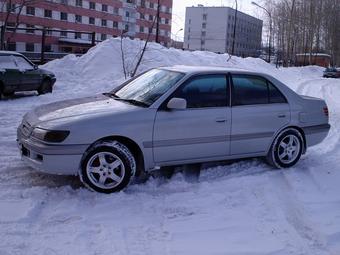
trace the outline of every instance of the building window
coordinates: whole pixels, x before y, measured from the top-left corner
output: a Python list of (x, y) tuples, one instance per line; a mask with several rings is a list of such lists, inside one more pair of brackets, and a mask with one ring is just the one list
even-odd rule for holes
[(145, 15), (142, 13), (140, 13), (140, 19), (144, 19), (143, 20), (145, 19)]
[(202, 37), (205, 37), (206, 35), (206, 31), (202, 31)]
[(207, 14), (203, 14), (203, 20), (206, 21), (207, 19)]
[(102, 18), (101, 25), (104, 27), (108, 26), (107, 25), (107, 20), (103, 19)]
[(61, 31), (60, 33), (60, 37), (67, 37), (67, 32), (65, 31)]
[(77, 23), (81, 23), (82, 21), (82, 16), (81, 15), (77, 15), (76, 14), (75, 19)]
[(44, 50), (46, 52), (52, 52), (52, 50), (51, 45), (45, 45)]
[(29, 52), (34, 52), (34, 43), (26, 43), (25, 48), (26, 51)]
[(140, 28), (140, 32), (143, 33), (144, 33), (144, 27), (142, 25)]
[(191, 24), (191, 19), (189, 19), (189, 24)]
[(152, 21), (153, 21), (153, 15), (149, 15), (149, 20)]
[(117, 21), (113, 21), (113, 28), (118, 28), (118, 22)]
[(149, 8), (153, 9), (154, 7), (154, 3), (150, 2), (149, 4)]
[(26, 30), (26, 33), (30, 33), (33, 34), (35, 30), (32, 30), (36, 27), (33, 25), (28, 24), (27, 23), (26, 28), (30, 28)]
[(165, 24), (169, 24), (169, 19), (166, 18), (165, 20)]
[(128, 32), (129, 30), (129, 25), (127, 23), (125, 26), (125, 32)]
[(134, 2), (134, 0), (126, 0), (127, 3), (129, 3), (133, 4)]
[(118, 7), (114, 7), (113, 13), (115, 14), (119, 14), (119, 8)]
[(27, 6), (26, 9), (26, 14), (29, 15), (33, 15), (34, 17), (35, 13), (35, 8), (30, 6)]
[(205, 40), (201, 40), (201, 45), (205, 45)]
[(101, 40), (103, 41), (107, 39), (107, 35), (105, 34), (101, 34)]
[(76, 0), (76, 6), (81, 7), (82, 7), (82, 0)]
[(107, 12), (108, 10), (108, 6), (105, 4), (102, 5), (102, 10), (103, 12)]
[(94, 25), (95, 23), (95, 18), (91, 17), (89, 17), (89, 24)]
[(9, 31), (14, 31), (14, 30), (16, 26), (16, 24), (12, 22), (8, 22), (7, 25), (6, 30)]
[(16, 43), (8, 43), (7, 48), (9, 51), (16, 51)]
[(202, 23), (202, 28), (205, 29), (206, 27), (206, 23)]
[(89, 5), (89, 9), (95, 10), (96, 8), (96, 3), (94, 2), (90, 2)]
[(146, 4), (145, 6), (145, 0), (141, 0), (141, 7), (144, 8), (145, 8)]
[(44, 12), (44, 17), (47, 18), (52, 18), (52, 11), (50, 10), (45, 9)]
[(52, 35), (52, 33), (51, 28), (46, 28), (45, 33), (46, 31), (46, 35)]
[(75, 34), (75, 39), (81, 39), (81, 33), (77, 32)]
[(152, 34), (153, 32), (153, 28), (151, 26), (148, 30), (149, 34)]
[(14, 13), (15, 13), (16, 5), (14, 4), (7, 3), (7, 11)]
[(66, 21), (68, 20), (68, 14), (64, 12), (61, 12), (60, 15), (60, 19)]
[(130, 17), (130, 14), (127, 10), (125, 14), (126, 17)]

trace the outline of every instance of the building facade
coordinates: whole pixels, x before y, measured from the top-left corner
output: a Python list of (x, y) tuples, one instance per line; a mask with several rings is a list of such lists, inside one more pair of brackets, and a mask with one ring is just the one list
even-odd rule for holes
[[(235, 10), (229, 7), (205, 7), (200, 5), (196, 7), (187, 7), (186, 10), (184, 40), (184, 49), (193, 50), (203, 50), (212, 51), (218, 53), (232, 53), (233, 36), (235, 19)], [(260, 55), (263, 21), (239, 11), (237, 12), (236, 27), (236, 33), (234, 47), (234, 55), (246, 57), (251, 56), (256, 57)]]
[[(21, 52), (41, 52), (42, 39), (42, 31), (29, 30), (29, 28), (49, 29), (46, 33), (44, 49), (48, 52), (67, 52), (82, 53), (90, 47), (93, 41), (102, 41), (110, 37), (127, 36), (134, 38), (146, 39), (149, 35), (149, 41), (155, 41), (158, 34), (158, 41), (162, 44), (166, 46), (170, 45), (171, 37), (172, 0), (47, 0), (42, 0), (28, 1), (28, 5), (23, 6), (20, 13), (20, 4), (24, 1), (18, 0), (12, 0), (12, 7), (7, 4), (3, 4), (0, 14), (0, 24), (3, 25), (6, 18), (7, 10), (11, 10), (7, 25), (7, 27), (14, 27), (18, 22), (18, 29), (14, 34), (11, 30), (7, 29), (5, 35), (5, 41), (9, 50), (15, 50)], [(159, 14), (159, 21), (157, 26), (156, 18)], [(19, 15), (19, 22), (15, 21)], [(158, 33), (156, 29), (158, 26)]]

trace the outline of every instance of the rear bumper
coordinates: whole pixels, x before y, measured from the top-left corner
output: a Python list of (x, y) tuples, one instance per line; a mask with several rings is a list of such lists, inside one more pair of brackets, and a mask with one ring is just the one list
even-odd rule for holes
[(26, 139), (22, 137), (18, 136), (17, 140), (19, 149), (23, 160), (26, 164), (35, 169), (39, 171), (52, 174), (69, 175), (77, 175), (80, 165), (83, 154), (87, 150), (88, 145), (55, 145), (47, 144), (33, 140), (28, 138)]
[(325, 124), (321, 125), (317, 125), (313, 126), (303, 127), (303, 130), (305, 134), (306, 139), (307, 147), (313, 146), (322, 142), (327, 136), (329, 132), (331, 126), (328, 124)]

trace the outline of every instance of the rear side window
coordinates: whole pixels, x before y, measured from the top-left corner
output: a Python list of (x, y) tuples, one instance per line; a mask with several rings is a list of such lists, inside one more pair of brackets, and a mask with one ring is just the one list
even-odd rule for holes
[(282, 94), (273, 84), (269, 82), (265, 79), (261, 77), (248, 75), (232, 75), (233, 85), (233, 105), (251, 105), (258, 104), (281, 103), (285, 103), (287, 102), (285, 98)]
[(189, 80), (177, 90), (174, 96), (176, 97), (183, 98), (187, 100), (187, 108), (195, 108), (218, 107), (224, 107), (228, 105), (229, 100), (227, 86), (227, 80), (225, 75), (201, 75), (203, 76), (198, 76)]
[(0, 69), (17, 69), (17, 67), (12, 57), (13, 56), (0, 55)]

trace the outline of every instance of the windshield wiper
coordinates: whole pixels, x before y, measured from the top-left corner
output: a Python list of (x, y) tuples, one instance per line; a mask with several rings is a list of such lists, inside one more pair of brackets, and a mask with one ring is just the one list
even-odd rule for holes
[(139, 101), (132, 99), (117, 98), (119, 97), (115, 98), (117, 100), (122, 101), (138, 106), (145, 107), (149, 107), (149, 104)]
[(118, 96), (114, 93), (103, 93), (103, 95), (113, 98), (117, 99), (118, 98), (120, 97)]

